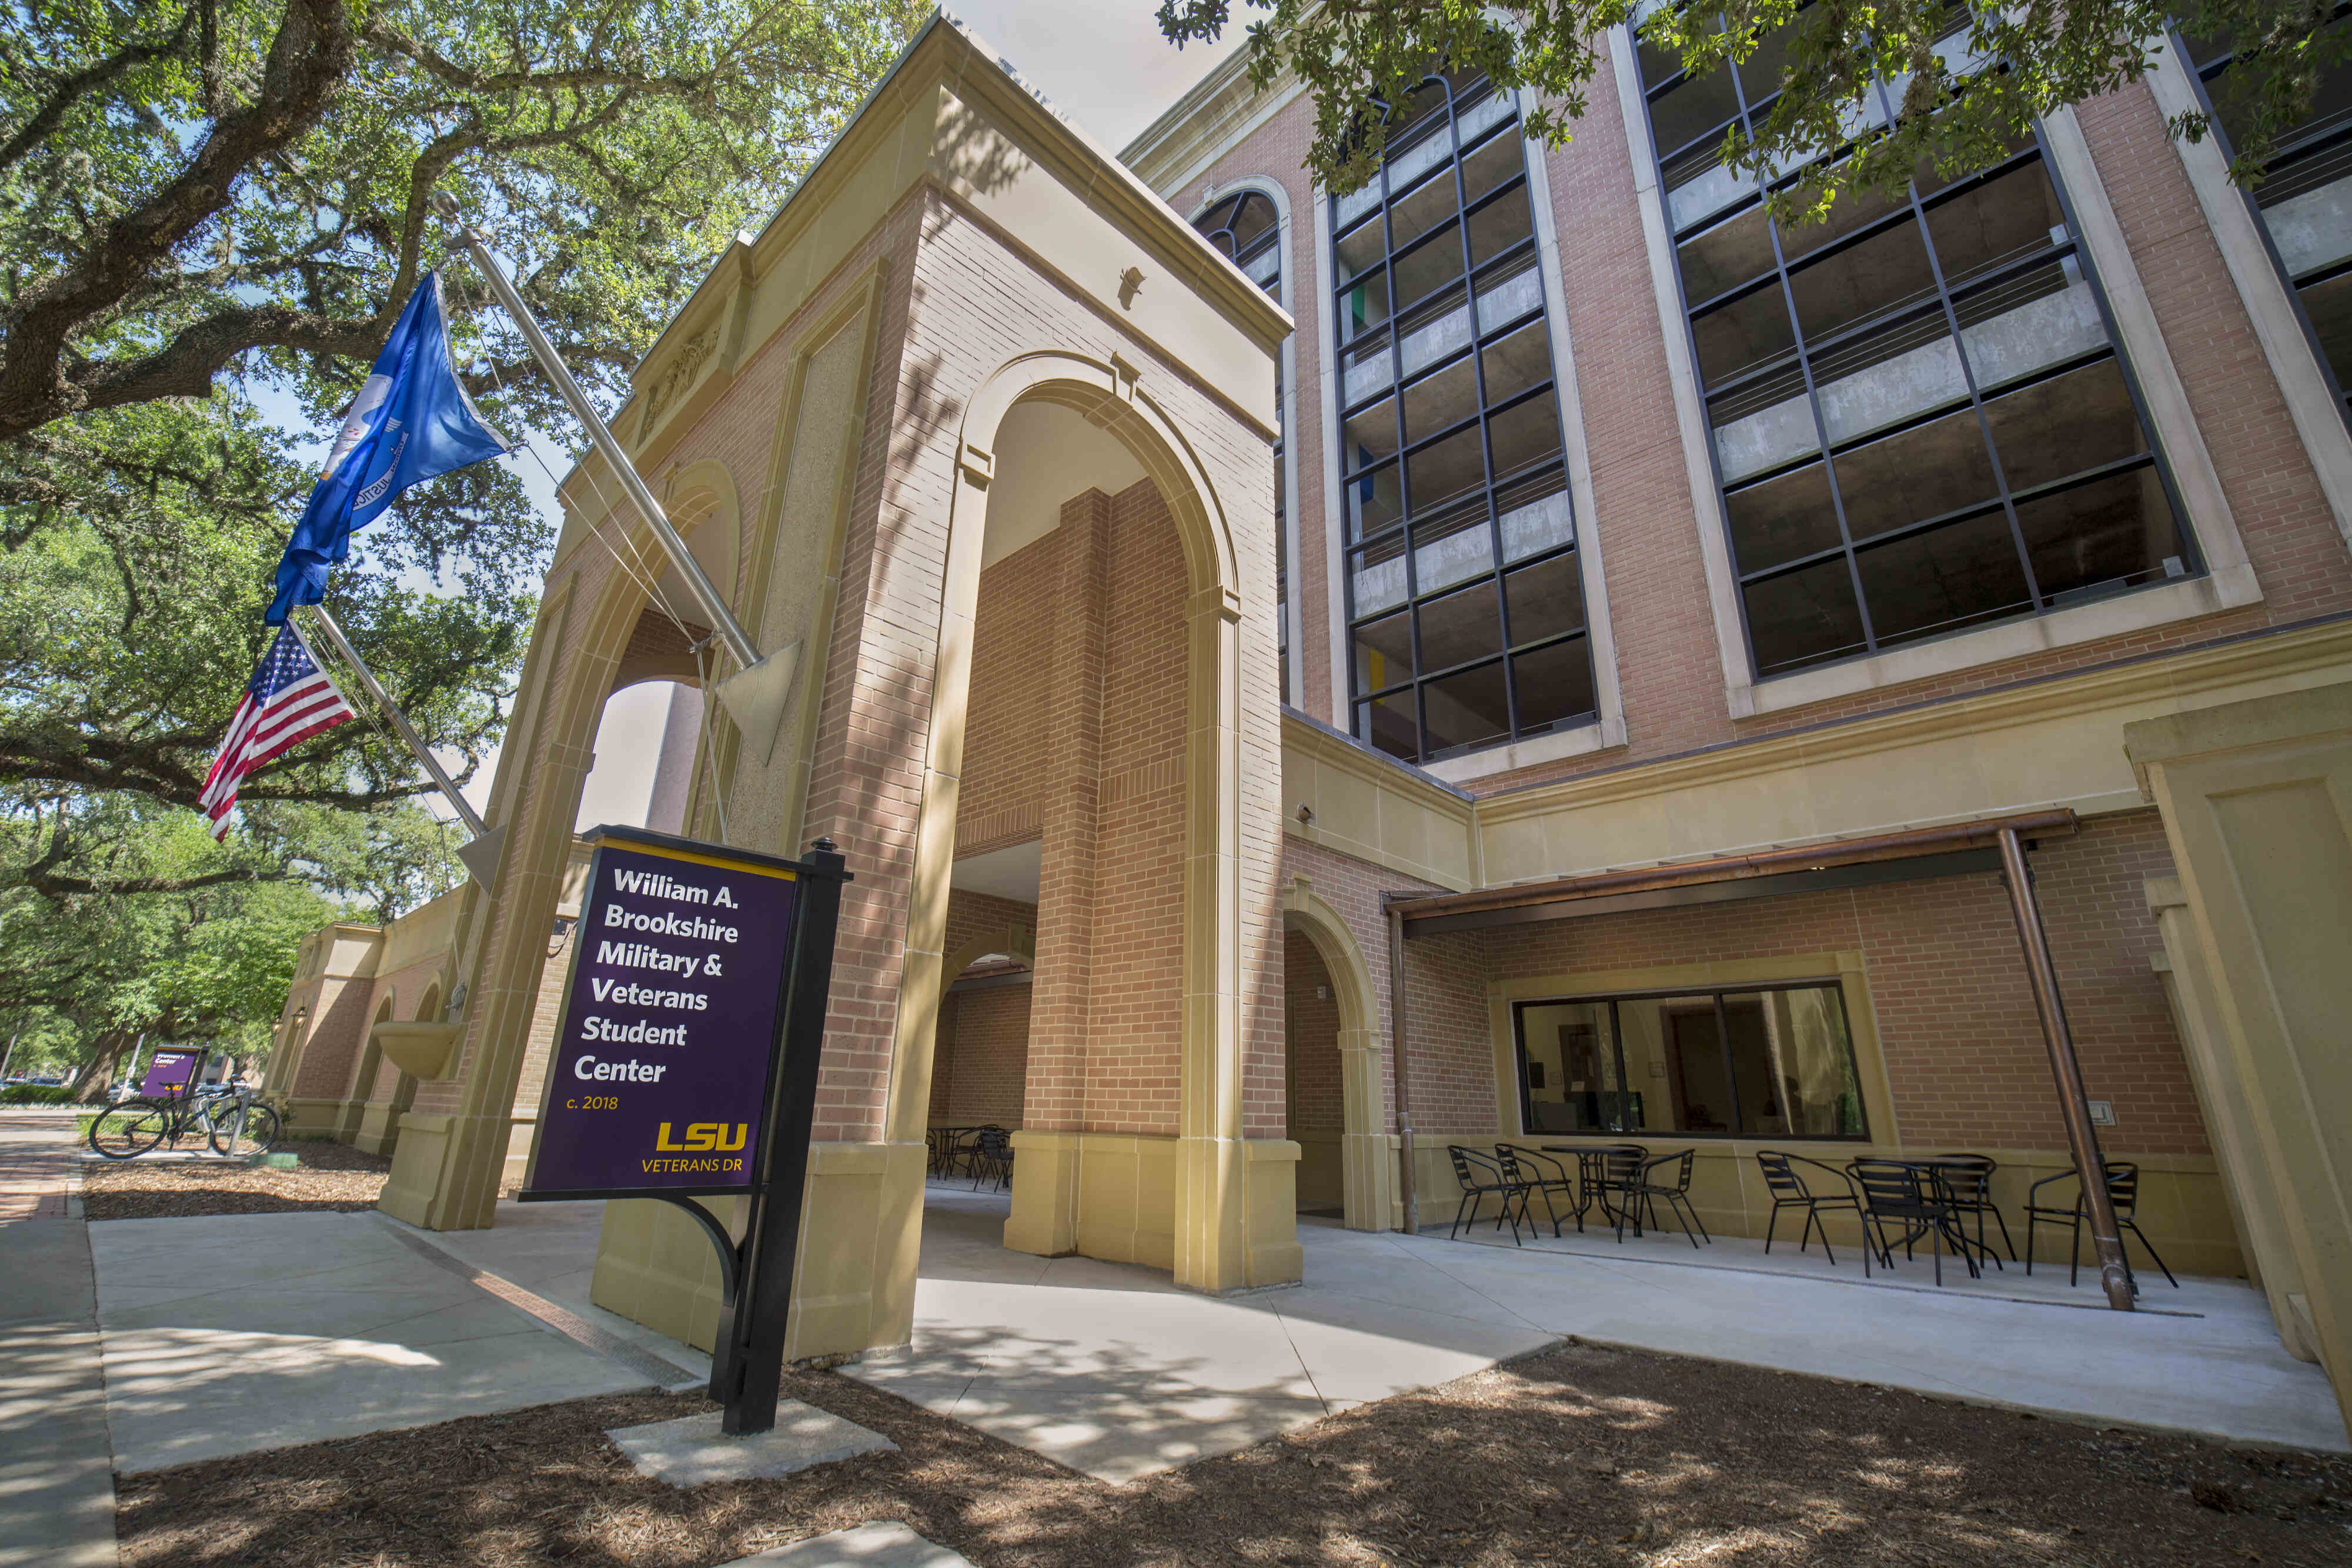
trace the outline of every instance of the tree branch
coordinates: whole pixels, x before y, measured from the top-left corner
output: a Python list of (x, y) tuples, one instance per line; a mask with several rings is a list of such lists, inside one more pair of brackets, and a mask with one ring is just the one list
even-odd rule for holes
[[(79, 390), (66, 375), (68, 341), (77, 329), (111, 309), (202, 224), (227, 204), (236, 181), (257, 158), (287, 146), (319, 118), (347, 76), (356, 57), (354, 37), (341, 0), (292, 0), (272, 44), (257, 101), (217, 119), (187, 167), (144, 203), (118, 217), (76, 262), (27, 291), (7, 313), (5, 359), (0, 357), (0, 439), (20, 434), (83, 403)], [(210, 362), (215, 371), (234, 349)]]
[(184, 47), (195, 12), (184, 12), (173, 32), (160, 43), (133, 43), (83, 70), (65, 76), (34, 115), (0, 148), (0, 173), (5, 173), (50, 134), (81, 97), (105, 85), (133, 67), (170, 57)]

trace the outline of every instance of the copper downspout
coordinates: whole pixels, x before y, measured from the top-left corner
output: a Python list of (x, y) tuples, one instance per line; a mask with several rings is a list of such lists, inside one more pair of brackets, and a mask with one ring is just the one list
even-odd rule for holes
[(2079, 1064), (2040, 916), (2019, 827), (2011, 825), (2000, 830), (1999, 841), (2004, 875), (2054, 1079), (2072, 1155), (2080, 1179), (2105, 1294), (2113, 1310), (2133, 1312), (2135, 1291), (2104, 1175), (2104, 1161), (2088, 1108)]
[(1400, 1192), (1404, 1234), (1418, 1235), (1419, 1224), (1413, 1134), (1411, 1116), (1407, 1071), (1404, 935), (1402, 908), (1391, 895), (1384, 898), (1388, 921), (1391, 996), (1392, 1067), (1400, 1146)]
[(2061, 809), (1936, 827), (1910, 829), (1814, 845), (1755, 852), (1634, 870), (1571, 876), (1466, 894), (1403, 898), (1395, 904), (1405, 919), (1413, 920), (1763, 876), (1790, 872), (1909, 858), (1947, 851), (1991, 847), (1999, 834), (2014, 831), (2045, 837), (2074, 833), (2078, 822), (2073, 811)]

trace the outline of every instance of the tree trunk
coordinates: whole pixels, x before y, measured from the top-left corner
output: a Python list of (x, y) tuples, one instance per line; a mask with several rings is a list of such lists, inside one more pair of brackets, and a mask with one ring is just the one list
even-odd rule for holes
[(140, 1037), (133, 1031), (116, 1030), (102, 1034), (92, 1057), (74, 1081), (72, 1098), (77, 1102), (86, 1100), (93, 1080), (103, 1083), (110, 1082), (114, 1067), (120, 1062), (127, 1044)]

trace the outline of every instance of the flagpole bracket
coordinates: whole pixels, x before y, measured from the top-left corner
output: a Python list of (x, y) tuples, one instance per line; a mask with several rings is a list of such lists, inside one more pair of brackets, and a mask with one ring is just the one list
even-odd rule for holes
[(763, 767), (769, 764), (794, 684), (804, 643), (797, 641), (713, 685), (712, 692), (736, 727), (744, 747), (743, 756)]

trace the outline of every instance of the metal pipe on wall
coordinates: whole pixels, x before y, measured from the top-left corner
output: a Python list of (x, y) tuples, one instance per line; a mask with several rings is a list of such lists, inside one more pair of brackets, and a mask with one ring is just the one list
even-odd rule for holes
[(2060, 1100), (2060, 1107), (2081, 1187), (2108, 1306), (2118, 1311), (2135, 1311), (2135, 1288), (2121, 1242), (2114, 1207), (2104, 1176), (2105, 1166), (2039, 911), (2020, 831), (2014, 826), (2002, 828), (1998, 836), (2004, 876)]
[(1412, 1125), (1407, 1071), (1404, 934), (1402, 908), (1393, 901), (1394, 895), (1386, 895), (1383, 900), (1388, 920), (1390, 971), (1392, 1071), (1400, 1145), (1400, 1195), (1404, 1233), (1416, 1236), (1419, 1227), (1413, 1129)]

